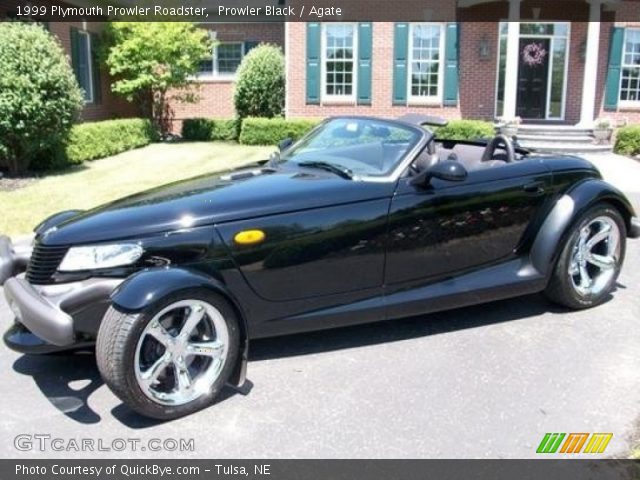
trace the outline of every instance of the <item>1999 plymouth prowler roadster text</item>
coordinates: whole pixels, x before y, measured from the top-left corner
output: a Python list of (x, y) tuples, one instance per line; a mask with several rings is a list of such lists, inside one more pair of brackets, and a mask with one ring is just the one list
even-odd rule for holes
[(250, 339), (404, 317), (542, 291), (552, 300), (571, 308), (587, 308), (603, 302), (614, 288), (624, 258), (626, 237), (639, 237), (640, 225), (626, 196), (604, 181), (593, 165), (577, 157), (536, 156), (514, 147), (511, 140), (500, 135), (485, 143), (437, 139), (423, 124), (438, 124), (440, 120), (410, 116), (395, 121), (360, 117), (330, 118), (296, 143), (284, 140), (270, 161), (220, 175), (204, 176), (158, 188), (86, 212), (72, 211), (57, 214), (38, 225), (32, 252), (17, 253), (7, 237), (0, 238), (0, 282), (16, 320), (3, 337), (9, 348), (32, 355), (95, 346), (98, 366), (106, 383), (125, 404), (145, 415), (166, 420), (187, 414), (211, 404), (225, 383), (243, 384)]

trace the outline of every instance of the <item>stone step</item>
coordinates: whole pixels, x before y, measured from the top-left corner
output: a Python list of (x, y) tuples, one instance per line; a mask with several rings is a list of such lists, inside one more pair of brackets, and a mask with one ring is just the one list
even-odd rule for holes
[(545, 125), (520, 125), (517, 132), (521, 135), (540, 135), (544, 136), (548, 135), (555, 136), (559, 135), (566, 136), (588, 136), (592, 134), (592, 129), (579, 128), (574, 126), (560, 125), (553, 126)]
[(520, 134), (520, 131), (516, 138), (520, 141), (534, 141), (553, 143), (562, 143), (566, 142), (571, 143), (594, 143), (594, 137), (590, 135), (565, 135), (559, 132), (555, 132), (555, 135), (551, 134), (547, 135), (537, 134)]
[(537, 153), (575, 154), (586, 153), (592, 153), (611, 152), (614, 147), (610, 144), (580, 143), (538, 142), (529, 141), (527, 142), (520, 142), (520, 145), (524, 148), (529, 149)]

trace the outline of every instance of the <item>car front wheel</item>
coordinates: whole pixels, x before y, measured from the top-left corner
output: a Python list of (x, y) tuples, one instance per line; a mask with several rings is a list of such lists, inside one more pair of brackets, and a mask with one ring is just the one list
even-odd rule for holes
[(238, 319), (233, 308), (220, 296), (210, 292), (197, 290), (170, 296), (148, 312), (128, 314), (111, 307), (105, 315), (98, 334), (96, 349), (97, 364), (105, 383), (129, 407), (146, 416), (166, 420), (189, 414), (212, 404), (229, 377), (238, 355), (239, 345)]
[(603, 302), (613, 289), (621, 269), (625, 253), (626, 230), (624, 220), (617, 209), (607, 204), (598, 204), (585, 213), (574, 225), (564, 245), (553, 274), (545, 293), (552, 301), (574, 309), (581, 309), (595, 306)]

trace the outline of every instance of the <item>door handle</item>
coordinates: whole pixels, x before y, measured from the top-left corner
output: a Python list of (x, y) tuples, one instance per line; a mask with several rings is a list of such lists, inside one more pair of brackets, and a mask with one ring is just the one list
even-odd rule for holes
[(523, 188), (526, 193), (534, 195), (538, 195), (543, 194), (545, 190), (544, 187), (544, 182), (533, 182), (524, 186)]

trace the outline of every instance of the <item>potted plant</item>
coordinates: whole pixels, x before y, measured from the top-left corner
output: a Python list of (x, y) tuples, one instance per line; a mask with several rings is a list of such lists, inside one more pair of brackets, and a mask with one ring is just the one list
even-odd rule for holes
[(604, 143), (608, 141), (611, 137), (612, 131), (612, 121), (607, 118), (598, 118), (594, 124), (593, 134), (595, 139), (597, 143)]
[(500, 133), (510, 138), (511, 138), (517, 135), (519, 125), (521, 122), (521, 117), (514, 117), (510, 118), (504, 117), (498, 118), (498, 124)]

